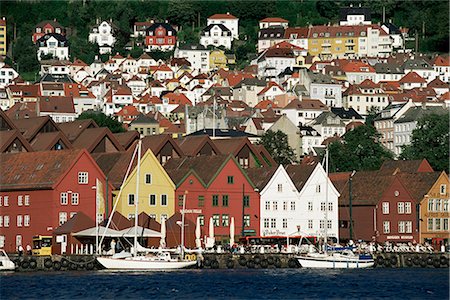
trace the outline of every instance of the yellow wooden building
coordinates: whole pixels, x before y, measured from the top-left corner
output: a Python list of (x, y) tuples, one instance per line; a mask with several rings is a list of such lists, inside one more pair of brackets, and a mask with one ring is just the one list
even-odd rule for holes
[[(159, 223), (162, 218), (169, 218), (174, 214), (175, 202), (174, 204), (175, 190), (175, 185), (151, 150), (149, 148), (142, 157), (140, 164), (138, 214), (144, 212), (148, 215), (156, 219)], [(119, 202), (116, 210), (124, 216), (130, 218), (134, 217), (135, 209), (134, 201), (136, 201), (136, 188), (137, 168), (135, 167), (131, 174), (124, 183), (119, 198), (115, 200)]]
[(3, 17), (0, 20), (0, 54), (1, 56), (5, 56), (7, 52), (7, 44), (6, 33), (7, 35), (6, 19), (7, 18)]
[(215, 69), (217, 70), (222, 68), (224, 69), (228, 69), (227, 63), (228, 61), (227, 57), (224, 51), (219, 49), (215, 49), (210, 52), (210, 68), (214, 70)]

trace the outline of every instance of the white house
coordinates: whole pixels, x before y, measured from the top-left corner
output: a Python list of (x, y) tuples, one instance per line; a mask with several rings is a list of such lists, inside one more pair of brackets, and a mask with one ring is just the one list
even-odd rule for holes
[(221, 24), (223, 25), (231, 31), (232, 37), (234, 39), (239, 39), (239, 19), (228, 12), (226, 13), (228, 14), (215, 14), (211, 16), (207, 19), (207, 26), (211, 25), (212, 24)]
[(370, 9), (366, 8), (358, 7), (353, 7), (352, 5), (349, 7), (340, 9), (340, 18), (339, 25), (343, 26), (344, 25), (370, 25), (371, 23), (371, 14)]
[(268, 27), (270, 28), (265, 28), (260, 30), (258, 34), (258, 53), (259, 53), (285, 40), (284, 33), (285, 35), (285, 28), (281, 27)]
[(291, 28), (286, 28), (284, 34), (284, 38), (290, 43), (296, 46), (300, 47), (304, 49), (308, 49), (308, 36), (309, 28), (307, 27), (289, 27)]
[(449, 57), (437, 56), (434, 61), (433, 63), (433, 67), (435, 72), (440, 79), (444, 82), (449, 83), (450, 81), (450, 62)]
[(367, 79), (360, 84), (351, 85), (343, 94), (343, 106), (347, 109), (352, 108), (361, 115), (367, 115), (371, 109), (377, 109), (379, 112), (389, 104), (388, 98), (388, 94), (383, 90), (380, 84), (376, 84), (372, 81)]
[(340, 195), (330, 180), (321, 164), (319, 163), (314, 165), (287, 165), (286, 170), (290, 178), (294, 182), (298, 192), (298, 212), (296, 222), (299, 222), (301, 235), (308, 236), (323, 237), (326, 229), (327, 236), (331, 238), (339, 239), (338, 216), (338, 199)]
[(300, 125), (309, 123), (317, 117), (323, 112), (328, 110), (328, 107), (319, 100), (315, 99), (303, 99), (301, 100), (297, 98), (289, 102), (285, 107), (281, 109), (281, 112), (287, 116), (295, 125)]
[(266, 50), (257, 58), (258, 72), (258, 76), (261, 78), (273, 78), (279, 75), (283, 71), (287, 68), (291, 68), (296, 65), (296, 61), (295, 56), (292, 49), (280, 48), (271, 48)]
[(342, 107), (342, 88), (341, 84), (330, 76), (325, 74), (312, 72), (306, 69), (301, 69), (301, 78), (305, 87), (309, 92), (310, 98), (319, 100), (326, 105), (330, 107)]
[(313, 127), (309, 126), (301, 125), (300, 127), (299, 125), (300, 133), (300, 137), (301, 143), (300, 141), (301, 146), (300, 155), (305, 155), (311, 153), (309, 152), (314, 152), (313, 148), (316, 147), (320, 147), (324, 139), (321, 136)]
[(275, 82), (271, 81), (269, 81), (266, 87), (258, 93), (258, 101), (267, 100), (274, 100), (275, 96), (280, 95), (282, 95), (286, 93), (284, 89)]
[(259, 28), (262, 29), (272, 27), (280, 27), (287, 28), (288, 26), (288, 20), (282, 19), (284, 18), (274, 17), (267, 17), (269, 18), (265, 18), (259, 21)]
[(231, 49), (231, 45), (233, 39), (231, 31), (225, 26), (221, 24), (210, 24), (202, 30), (200, 40), (200, 44), (206, 47), (210, 45), (217, 47), (222, 46), (227, 49)]
[(94, 43), (99, 45), (99, 50), (100, 54), (105, 54), (110, 53), (113, 47), (116, 40), (114, 34), (114, 30), (112, 21), (102, 21), (100, 24), (97, 19), (97, 25), (93, 26), (89, 34), (89, 42)]
[(38, 47), (37, 56), (39, 62), (42, 58), (42, 56), (48, 55), (52, 55), (54, 59), (65, 60), (69, 60), (69, 49), (68, 42), (65, 36), (55, 33), (49, 33), (40, 38), (37, 42)]
[(200, 70), (201, 73), (210, 71), (210, 53), (208, 49), (202, 45), (183, 45), (176, 48), (174, 53), (174, 57), (179, 58), (185, 58), (191, 63), (191, 67), (194, 69)]
[(0, 87), (4, 88), (5, 87), (13, 82), (13, 80), (19, 76), (19, 75), (13, 68), (6, 64), (3, 64), (0, 69)]

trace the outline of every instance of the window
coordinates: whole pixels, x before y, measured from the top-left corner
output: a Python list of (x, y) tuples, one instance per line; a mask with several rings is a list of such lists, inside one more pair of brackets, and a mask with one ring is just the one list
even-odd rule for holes
[(308, 229), (313, 229), (313, 220), (308, 220)]
[(182, 195), (178, 195), (178, 206), (180, 207), (184, 206), (183, 205), (184, 196)]
[(405, 222), (403, 221), (399, 221), (398, 224), (398, 232), (401, 233), (405, 233)]
[(287, 228), (287, 224), (288, 226), (287, 222), (288, 224), (287, 219), (288, 218), (283, 218), (282, 225), (283, 228)]
[(296, 207), (295, 209), (296, 204), (295, 206), (295, 201), (291, 201), (290, 206), (292, 211), (295, 211)]
[(440, 218), (436, 218), (435, 221), (435, 230), (441, 230), (441, 220)]
[[(149, 205), (152, 206), (156, 206), (156, 195), (149, 195)], [(181, 206), (183, 206), (183, 196), (181, 196), (181, 202)], [(179, 202), (180, 198), (178, 198), (178, 200)]]
[(446, 193), (446, 185), (445, 184), (441, 184), (440, 187), (440, 193), (441, 195), (445, 195)]
[(321, 191), (321, 186), (320, 185), (316, 185), (316, 193), (320, 193)]
[(263, 222), (264, 226), (264, 228), (269, 228), (269, 218), (264, 218)]
[(278, 192), (282, 192), (283, 191), (283, 187), (282, 184), (278, 184)]
[(223, 195), (222, 200), (222, 206), (227, 207), (228, 207), (229, 202), (229, 198), (228, 195)]
[(275, 218), (271, 218), (271, 228), (276, 228), (276, 219)]
[(383, 202), (382, 205), (382, 213), (385, 214), (389, 214), (389, 202)]
[(332, 220), (327, 220), (327, 227), (328, 229), (332, 229)]
[(163, 194), (162, 196), (161, 194), (161, 206), (166, 206), (168, 205), (167, 200), (167, 195)]
[(405, 213), (407, 214), (411, 214), (411, 202), (405, 202)]
[(129, 194), (128, 197), (128, 205), (131, 206), (135, 205), (135, 195), (133, 194)]
[(152, 178), (151, 174), (145, 174), (145, 183), (147, 184), (151, 184), (152, 182)]
[[(212, 206), (218, 206), (218, 195), (213, 195), (212, 198)], [(224, 194), (223, 198), (225, 196)]]
[(67, 205), (68, 203), (68, 193), (64, 193), (66, 192), (60, 194), (60, 201), (61, 205)]
[(23, 216), (21, 215), (17, 215), (17, 227), (22, 227), (23, 221)]
[(3, 205), (5, 206), (9, 206), (9, 196), (4, 196), (3, 201)]
[(234, 176), (228, 176), (227, 179), (228, 184), (233, 184), (234, 182)]
[(434, 199), (429, 199), (428, 202), (428, 211), (431, 212), (433, 211), (434, 205)]
[(283, 210), (287, 210), (288, 203), (289, 202), (285, 201), (283, 203)]
[(214, 214), (213, 217), (213, 225), (216, 227), (220, 226), (219, 225), (220, 219), (220, 215), (216, 214)]
[(71, 204), (74, 205), (78, 205), (79, 203), (79, 193), (72, 193), (71, 198)]
[(326, 203), (325, 202), (321, 202), (321, 211), (325, 211), (326, 209)]
[(4, 197), (0, 196), (0, 206), (2, 206), (3, 202), (3, 198)]
[(324, 229), (325, 220), (324, 222), (324, 220), (320, 220), (319, 225), (320, 229)]
[(443, 210), (444, 212), (448, 212), (448, 204), (449, 200), (448, 199), (444, 199), (443, 202)]
[(441, 199), (435, 199), (435, 211), (438, 212), (441, 210)]
[(223, 215), (222, 216), (222, 226), (226, 227), (229, 226), (229, 215), (225, 214)]
[(308, 211), (313, 211), (313, 202), (308, 202)]
[(78, 184), (88, 184), (88, 172), (79, 172), (78, 175)]
[(22, 206), (23, 204), (23, 196), (21, 195), (19, 195), (17, 199), (18, 206)]
[(198, 195), (198, 205), (199, 207), (203, 207), (204, 205), (204, 196), (200, 195), (199, 197)]
[(329, 202), (328, 205), (328, 211), (333, 211), (333, 203)]
[(29, 195), (25, 195), (24, 200), (25, 198), (25, 206), (29, 206), (30, 204), (30, 196)]
[(386, 234), (390, 233), (390, 222), (388, 221), (384, 221), (383, 224), (383, 233)]
[(59, 215), (59, 225), (61, 225), (65, 223), (66, 221), (67, 223), (67, 213), (65, 212), (60, 212)]
[(428, 231), (432, 231), (433, 229), (433, 218), (428, 218), (428, 228), (427, 226)]
[(406, 226), (406, 233), (412, 233), (412, 221), (407, 221), (405, 222)]
[(444, 218), (443, 221), (443, 230), (448, 232), (449, 226), (448, 227), (449, 223), (449, 219), (448, 218)]
[(398, 202), (398, 214), (404, 214), (405, 210), (404, 212), (404, 202)]
[(244, 227), (250, 227), (250, 215), (244, 215)]
[(270, 201), (265, 201), (265, 210), (270, 210)]
[(277, 201), (273, 201), (273, 209), (275, 212), (278, 208), (278, 202)]
[(249, 207), (250, 205), (250, 199), (248, 195), (244, 195), (243, 202), (244, 207)]
[(199, 222), (200, 226), (204, 226), (204, 215), (199, 215), (198, 218), (199, 218)]

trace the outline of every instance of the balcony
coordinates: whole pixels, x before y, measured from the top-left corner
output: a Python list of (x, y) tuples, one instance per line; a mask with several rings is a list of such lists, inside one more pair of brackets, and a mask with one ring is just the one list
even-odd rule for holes
[(345, 43), (345, 45), (355, 45), (355, 44), (354, 40), (346, 40)]

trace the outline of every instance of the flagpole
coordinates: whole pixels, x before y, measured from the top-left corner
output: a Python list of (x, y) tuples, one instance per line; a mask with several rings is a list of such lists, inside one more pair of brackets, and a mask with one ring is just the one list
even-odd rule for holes
[(96, 254), (99, 254), (99, 235), (98, 218), (98, 201), (99, 203), (98, 194), (98, 178), (96, 178), (96, 187), (95, 191), (96, 195), (95, 200), (95, 214), (96, 232)]

